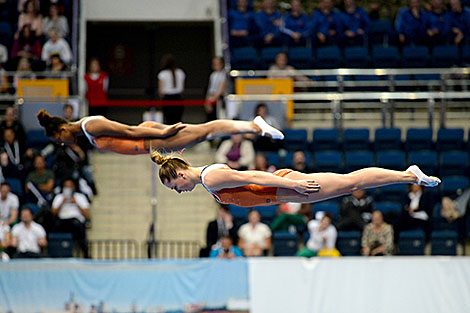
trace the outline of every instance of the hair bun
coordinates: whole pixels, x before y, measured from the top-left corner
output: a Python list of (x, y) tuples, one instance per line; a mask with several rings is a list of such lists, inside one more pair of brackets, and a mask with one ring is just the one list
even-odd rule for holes
[(37, 113), (37, 117), (41, 126), (45, 127), (50, 121), (52, 117), (50, 117), (52, 116), (43, 109)]
[(164, 164), (165, 159), (158, 151), (154, 151), (153, 153), (152, 151), (151, 157), (152, 161), (153, 161), (158, 164), (161, 165), (163, 162)]

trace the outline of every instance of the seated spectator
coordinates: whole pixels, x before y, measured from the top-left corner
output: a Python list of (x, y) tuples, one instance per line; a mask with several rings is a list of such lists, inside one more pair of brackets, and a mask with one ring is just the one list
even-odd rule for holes
[(31, 25), (27, 24), (21, 28), (17, 39), (14, 41), (11, 52), (11, 58), (14, 59), (20, 57), (29, 59), (34, 60), (39, 60), (41, 57), (41, 45), (39, 40), (31, 29)]
[(49, 34), (50, 29), (54, 28), (57, 30), (58, 34), (61, 38), (65, 38), (68, 35), (69, 31), (68, 23), (66, 17), (60, 15), (59, 7), (55, 4), (51, 4), (49, 7), (49, 16), (46, 16), (43, 20), (44, 32), (45, 34)]
[(74, 108), (71, 104), (66, 103), (63, 107), (63, 117), (66, 121), (71, 122), (77, 121), (76, 120), (74, 117)]
[(304, 13), (302, 5), (300, 0), (291, 0), (291, 8), (290, 12), (284, 15), (284, 27), (281, 28), (281, 31), (287, 36), (287, 40), (285, 40), (288, 44), (290, 46), (302, 45), (305, 46), (307, 42), (307, 38), (309, 38), (311, 34), (310, 19), (308, 15)]
[(24, 153), (24, 146), (22, 146), (16, 138), (16, 135), (13, 129), (7, 127), (3, 132), (3, 150), (7, 153), (10, 162), (16, 166), (21, 170), (23, 168), (22, 164), (22, 160)]
[(217, 150), (215, 154), (215, 159), (217, 163), (224, 163), (230, 166), (231, 168), (239, 170), (246, 170), (254, 166), (255, 155), (255, 151), (253, 145), (251, 141), (243, 138), (243, 135), (239, 134), (235, 135), (232, 135), (231, 138), (223, 141)]
[(72, 53), (69, 44), (64, 39), (60, 37), (56, 29), (52, 27), (49, 31), (49, 39), (44, 45), (42, 51), (42, 60), (50, 64), (50, 59), (52, 55), (58, 54), (63, 62), (66, 64), (70, 64), (72, 61)]
[(450, 23), (451, 35), (453, 39), (453, 44), (457, 45), (466, 44), (470, 43), (470, 10), (467, 8), (463, 8), (460, 0), (450, 0), (449, 2), (451, 10), (449, 13), (450, 17)]
[(208, 223), (206, 234), (206, 248), (201, 249), (200, 256), (203, 257), (208, 257), (211, 250), (219, 249), (221, 246), (221, 241), (220, 241), (223, 236), (229, 236), (232, 240), (232, 242), (238, 242), (237, 228), (233, 221), (233, 217), (227, 207), (224, 205), (219, 204), (218, 210), (218, 214), (215, 220)]
[(237, 6), (236, 10), (231, 9), (228, 13), (228, 22), (230, 37), (230, 46), (231, 48), (243, 46), (250, 46), (254, 44), (256, 35), (258, 31), (255, 19), (255, 15), (252, 11), (248, 10), (248, 4), (247, 0), (237, 0)]
[(10, 227), (8, 224), (4, 224), (0, 222), (0, 261), (9, 261), (10, 257), (9, 256), (6, 252), (8, 248), (9, 248), (11, 244), (11, 240)]
[(36, 36), (43, 36), (43, 21), (42, 16), (39, 12), (36, 0), (29, 0), (25, 2), (23, 11), (20, 15), (18, 21), (18, 29), (22, 29), (26, 25), (30, 25), (31, 30), (35, 32)]
[(0, 44), (0, 64), (3, 64), (7, 62), (9, 57), (8, 50), (6, 46), (2, 44)]
[(242, 257), (243, 256), (243, 252), (237, 246), (233, 245), (232, 237), (228, 236), (222, 236), (220, 242), (221, 240), (221, 246), (220, 248), (211, 250), (210, 254), (210, 258), (231, 259), (238, 257)]
[(11, 189), (8, 183), (2, 183), (0, 187), (0, 225), (11, 225), (16, 222), (17, 222), (18, 216), (19, 201), (18, 196), (11, 192)]
[(19, 81), (23, 79), (28, 80), (32, 80), (36, 79), (36, 76), (32, 70), (31, 64), (29, 59), (27, 58), (22, 57), (19, 61), (18, 63), (17, 70), (14, 76), (13, 81), (13, 85), (15, 89), (16, 90), (17, 90), (19, 82)]
[(304, 173), (312, 173), (313, 171), (307, 163), (306, 155), (305, 154), (302, 150), (298, 150), (293, 153), (293, 157), (292, 164), (290, 167), (291, 169)]
[(342, 27), (341, 15), (339, 11), (333, 7), (333, 0), (321, 0), (321, 1), (318, 7), (314, 12), (312, 18), (312, 27), (313, 43), (315, 46), (326, 45), (334, 45), (341, 43), (340, 38), (343, 32)]
[(54, 73), (54, 75), (50, 76), (48, 76), (48, 78), (67, 79), (67, 77), (63, 72), (67, 71), (67, 67), (62, 61), (59, 55), (55, 54), (57, 55), (52, 55), (50, 58), (50, 63), (47, 69)]
[(365, 38), (368, 33), (370, 24), (370, 20), (367, 13), (364, 8), (360, 7), (355, 4), (355, 0), (344, 0), (344, 10), (341, 14), (342, 26), (344, 34), (345, 45), (363, 45), (365, 42)]
[(27, 177), (30, 172), (34, 171), (34, 160), (36, 156), (36, 155), (40, 154), (36, 150), (31, 148), (27, 148), (25, 153), (23, 157), (22, 165), (23, 165), (24, 176)]
[(260, 116), (270, 125), (276, 128), (281, 128), (280, 122), (274, 117), (271, 115), (269, 115), (269, 111), (267, 105), (264, 103), (259, 103), (256, 107), (255, 109), (254, 116)]
[(374, 206), (374, 202), (372, 197), (367, 195), (366, 190), (357, 190), (350, 195), (344, 198), (340, 208), (340, 216), (339, 220), (337, 224), (337, 229), (343, 231), (347, 231), (356, 230), (362, 232), (364, 228), (371, 218), (371, 214)]
[(24, 128), (22, 124), (18, 119), (17, 113), (15, 108), (13, 106), (9, 106), (5, 111), (4, 119), (0, 122), (0, 138), (3, 138), (3, 134), (4, 130), (8, 128), (13, 130), (20, 145), (24, 147), (26, 142), (26, 134)]
[(248, 214), (248, 223), (241, 226), (238, 232), (239, 240), (239, 246), (243, 252), (244, 256), (261, 256), (265, 254), (265, 251), (270, 249), (271, 245), (271, 236), (272, 234), (270, 229), (267, 225), (260, 222), (261, 218), (260, 213), (256, 210), (251, 210)]
[(14, 258), (39, 258), (40, 256), (41, 248), (47, 247), (46, 233), (43, 227), (39, 224), (33, 221), (33, 212), (28, 208), (23, 208), (21, 211), (21, 222), (13, 226), (11, 233), (12, 238), (11, 241), (11, 245), (17, 248), (17, 252), (15, 253)]
[(370, 223), (366, 226), (363, 232), (362, 239), (362, 254), (365, 256), (376, 256), (391, 255), (393, 251), (393, 238), (394, 238), (392, 226), (384, 222), (383, 216), (381, 212), (375, 209), (372, 214), (372, 218)]
[(430, 223), (432, 215), (432, 210), (434, 205), (431, 193), (425, 192), (424, 187), (416, 184), (413, 184), (408, 187), (409, 191), (404, 200), (405, 205), (404, 205), (398, 226), (399, 227), (399, 231), (415, 229), (420, 229), (424, 231), (428, 234), (430, 230)]
[(270, 165), (267, 160), (266, 156), (263, 153), (259, 152), (255, 154), (255, 164), (253, 169), (256, 170), (260, 171), (264, 171), (272, 173), (272, 172), (276, 171), (276, 167), (274, 165)]
[[(297, 74), (296, 76), (296, 71), (294, 67), (288, 64), (288, 58), (286, 53), (282, 52), (276, 55), (275, 59), (275, 63), (270, 66), (268, 72), (267, 76), (271, 79), (282, 78), (292, 78), (295, 80), (309, 80), (305, 76)], [(277, 71), (286, 71), (286, 73), (281, 73)]]
[(0, 177), (5, 178), (15, 178), (24, 179), (24, 176), (22, 171), (15, 165), (9, 161), (9, 157), (7, 153), (5, 152), (1, 152), (0, 155), (0, 164), (1, 168), (0, 173)]
[(260, 30), (260, 34), (264, 45), (274, 45), (278, 46), (283, 45), (282, 38), (280, 30), (280, 26), (282, 25), (282, 16), (280, 12), (275, 9), (275, 5), (274, 0), (263, 0), (261, 4), (262, 10), (256, 13), (255, 17), (257, 25)]
[(37, 154), (34, 159), (34, 166), (35, 170), (33, 172), (29, 173), (26, 179), (26, 184), (25, 188), (28, 196), (33, 199), (37, 199), (38, 203), (41, 205), (47, 204), (47, 201), (51, 200), (53, 195), (53, 191), (55, 183), (54, 179), (55, 179), (54, 173), (48, 169), (46, 169), (46, 162), (43, 156)]
[(445, 218), (450, 224), (459, 218), (464, 217), (467, 213), (469, 208), (470, 202), (470, 188), (463, 190), (457, 190), (455, 196), (455, 201), (450, 197), (443, 197), (441, 201), (441, 216)]
[(58, 218), (53, 232), (68, 232), (72, 234), (74, 242), (81, 250), (85, 258), (88, 258), (88, 250), (86, 236), (86, 230), (85, 223), (88, 218), (89, 220), (89, 207), (90, 205), (86, 196), (81, 193), (76, 191), (76, 183), (71, 179), (66, 179), (63, 183), (62, 192), (56, 195), (52, 203), (52, 214)]
[(78, 179), (82, 166), (84, 166), (86, 161), (86, 155), (79, 145), (75, 144), (71, 144), (73, 145), (61, 146), (56, 145), (55, 150), (55, 161), (53, 167), (54, 176), (58, 181), (62, 181), (66, 178), (71, 177)]
[(443, 0), (431, 0), (431, 11), (426, 14), (425, 24), (427, 36), (427, 43), (431, 46), (440, 45), (444, 45), (448, 43), (450, 32), (450, 23), (451, 23), (449, 14), (446, 10), (444, 5)]
[[(19, 12), (23, 12), (25, 9), (26, 3), (30, 0), (18, 0), (17, 3), (17, 11)], [(40, 8), (40, 1), (38, 0), (34, 0), (36, 8)]]
[(403, 8), (397, 15), (396, 24), (396, 29), (399, 35), (399, 40), (402, 45), (407, 45), (412, 44), (417, 45), (421, 45), (425, 44), (426, 36), (426, 12), (420, 8), (420, 0), (409, 0), (409, 4), (407, 8)]
[(107, 73), (101, 70), (101, 68), (99, 60), (95, 58), (91, 58), (89, 62), (88, 72), (86, 73), (84, 77), (86, 84), (86, 98), (90, 103), (90, 100), (106, 100), (108, 96), (107, 95), (109, 83), (109, 79)]
[(228, 83), (227, 74), (224, 68), (224, 62), (222, 57), (214, 57), (212, 60), (212, 72), (209, 79), (209, 84), (206, 95), (206, 101), (204, 105), (207, 117), (207, 121), (215, 120), (215, 119), (224, 117), (225, 115), (223, 111), (224, 101), (224, 95), (226, 95), (227, 87)]
[(296, 256), (306, 257), (310, 257), (317, 256), (320, 251), (324, 249), (335, 249), (335, 245), (337, 236), (336, 228), (332, 225), (333, 217), (330, 212), (326, 212), (320, 220), (314, 219), (309, 222), (307, 226), (310, 236), (309, 240), (307, 242), (306, 247), (298, 252)]
[[(281, 147), (281, 142), (278, 140), (274, 140), (270, 138), (262, 136), (259, 136), (254, 139), (254, 146), (256, 150), (271, 151), (278, 151)], [(254, 116), (260, 116), (270, 125), (276, 128), (282, 128), (279, 121), (274, 117), (269, 114), (267, 105), (264, 103), (259, 103), (255, 109)]]
[(270, 226), (272, 231), (272, 232), (281, 231), (288, 231), (292, 233), (299, 233), (303, 232), (311, 214), (311, 207), (309, 204), (291, 203), (281, 203), (279, 207), (277, 214)]

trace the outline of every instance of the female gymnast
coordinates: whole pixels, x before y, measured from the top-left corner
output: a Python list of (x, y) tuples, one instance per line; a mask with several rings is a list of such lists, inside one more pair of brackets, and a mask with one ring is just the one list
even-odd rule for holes
[(45, 110), (40, 110), (37, 115), (40, 125), (44, 127), (47, 135), (57, 142), (64, 144), (71, 144), (75, 142), (77, 136), (85, 135), (93, 146), (101, 150), (130, 155), (149, 153), (151, 147), (167, 152), (176, 151), (216, 137), (227, 136), (234, 134), (245, 133), (258, 134), (276, 139), (283, 139), (284, 135), (280, 131), (269, 125), (259, 115), (251, 122), (244, 121), (218, 120), (196, 125), (183, 124), (179, 123), (169, 126), (155, 122), (144, 122), (137, 126), (130, 126), (109, 120), (102, 116), (95, 116), (85, 117), (75, 122), (69, 122), (62, 118), (49, 115)]
[(415, 183), (430, 187), (436, 187), (440, 182), (439, 178), (426, 176), (416, 165), (411, 166), (405, 171), (396, 171), (380, 168), (366, 168), (348, 174), (320, 173), (306, 174), (288, 169), (282, 169), (272, 173), (257, 171), (234, 171), (224, 164), (215, 164), (203, 167), (193, 167), (184, 159), (177, 157), (164, 157), (155, 150), (151, 155), (152, 160), (161, 166), (159, 173), (160, 179), (165, 186), (179, 193), (193, 190), (196, 184), (201, 184), (219, 202), (223, 204), (233, 204), (244, 207), (259, 206), (277, 204), (283, 202), (312, 203), (351, 193), (356, 190), (370, 188), (399, 183)]

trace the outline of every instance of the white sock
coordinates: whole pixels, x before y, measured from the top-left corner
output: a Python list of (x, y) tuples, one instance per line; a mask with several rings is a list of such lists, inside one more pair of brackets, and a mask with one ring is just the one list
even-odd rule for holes
[(412, 172), (418, 179), (418, 180), (417, 184), (422, 185), (426, 187), (436, 187), (441, 181), (439, 178), (425, 175), (419, 168), (417, 165), (411, 165), (407, 170), (408, 172)]
[(253, 121), (256, 125), (260, 127), (262, 131), (262, 136), (265, 136), (267, 133), (271, 138), (276, 139), (284, 139), (284, 136), (282, 132), (266, 123), (264, 119), (260, 116), (256, 116)]

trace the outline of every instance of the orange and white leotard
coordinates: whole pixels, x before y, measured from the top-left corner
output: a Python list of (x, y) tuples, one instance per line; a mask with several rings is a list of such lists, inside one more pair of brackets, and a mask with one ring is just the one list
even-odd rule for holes
[[(230, 167), (224, 164), (214, 164), (204, 168), (201, 173), (201, 182), (204, 187), (219, 203), (226, 204), (234, 204), (243, 207), (248, 207), (269, 205), (278, 204), (277, 197), (277, 193), (278, 187), (269, 187), (252, 184), (244, 186), (232, 188), (227, 188), (215, 191), (208, 188), (204, 181), (206, 175), (212, 170), (218, 169), (227, 170), (232, 170)], [(273, 175), (283, 177), (292, 172), (290, 169), (281, 169), (274, 172)]]

